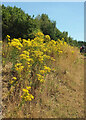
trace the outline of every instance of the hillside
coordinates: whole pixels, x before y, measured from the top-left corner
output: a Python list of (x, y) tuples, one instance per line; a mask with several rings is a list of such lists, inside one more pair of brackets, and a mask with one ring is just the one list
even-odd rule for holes
[(6, 118), (83, 118), (84, 116), (84, 56), (79, 53), (79, 49), (76, 47), (72, 47), (65, 42), (63, 37), (61, 40), (55, 41), (51, 39), (49, 35), (44, 35), (44, 34), (40, 32), (35, 34), (35, 38), (31, 40), (29, 39), (27, 40), (19, 38), (20, 39), (10, 39), (10, 36), (7, 36), (7, 41), (9, 42), (3, 42), (3, 69), (2, 74), (3, 92), (2, 96), (3, 104), (3, 117)]

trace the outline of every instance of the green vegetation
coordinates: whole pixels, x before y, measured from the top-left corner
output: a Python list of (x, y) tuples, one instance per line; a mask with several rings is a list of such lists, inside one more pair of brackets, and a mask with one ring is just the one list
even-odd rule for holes
[(73, 46), (79, 46), (85, 43), (83, 42), (84, 43), (80, 42), (77, 42), (77, 40), (73, 40), (73, 38), (69, 36), (68, 38), (68, 32), (65, 31), (61, 32), (56, 26), (56, 21), (51, 21), (48, 16), (48, 15), (45, 14), (39, 15), (38, 16), (34, 18), (34, 14), (32, 18), (30, 15), (26, 14), (25, 13), (21, 8), (17, 8), (16, 6), (12, 7), (8, 6), (9, 7), (4, 7), (6, 6), (2, 5), (2, 33), (3, 41), (6, 37), (6, 35), (10, 35), (12, 39), (13, 38), (19, 38), (19, 37), (27, 39), (29, 38), (32, 39), (35, 37), (34, 34), (35, 33), (39, 31), (43, 32), (44, 35), (49, 35), (53, 40), (58, 41), (58, 39), (60, 39), (64, 38), (67, 43)]

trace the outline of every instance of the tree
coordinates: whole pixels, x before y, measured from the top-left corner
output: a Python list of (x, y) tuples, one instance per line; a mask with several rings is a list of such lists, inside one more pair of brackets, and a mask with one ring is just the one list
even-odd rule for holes
[(5, 38), (7, 34), (10, 35), (13, 39), (14, 37), (17, 38), (19, 37), (24, 38), (28, 38), (28, 35), (32, 32), (33, 32), (34, 29), (36, 29), (36, 25), (33, 18), (27, 14), (25, 14), (23, 10), (20, 9), (22, 8), (17, 8), (16, 6), (12, 7), (8, 6), (9, 7), (5, 7), (3, 4), (2, 7), (2, 31), (3, 35), (2, 33), (3, 40)]

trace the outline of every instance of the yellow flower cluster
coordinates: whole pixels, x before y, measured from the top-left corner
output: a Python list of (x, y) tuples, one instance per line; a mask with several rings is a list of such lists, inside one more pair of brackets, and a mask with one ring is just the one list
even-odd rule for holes
[(10, 47), (11, 46), (17, 48), (18, 50), (22, 50), (21, 49), (23, 46), (19, 40), (20, 39), (14, 39), (16, 38), (12, 39), (12, 41), (8, 43)]
[(27, 85), (26, 89), (23, 89), (23, 93), (24, 92), (22, 96), (20, 97), (24, 100), (26, 101), (30, 101), (35, 98), (34, 97), (33, 95), (29, 93), (30, 88), (31, 89), (30, 85), (29, 88)]
[(43, 57), (45, 59), (49, 59), (52, 58), (48, 55), (44, 54)]
[(10, 36), (8, 34), (6, 37), (9, 42), (10, 40)]
[[(21, 38), (9, 40), (8, 45), (9, 43), (9, 47), (13, 48), (14, 51), (14, 48), (18, 48), (16, 50), (19, 56), (18, 55), (14, 62), (14, 67), (18, 74), (19, 75), (18, 78), (27, 80), (29, 82), (25, 82), (30, 85), (30, 82), (32, 86), (33, 82), (33, 81), (37, 81), (37, 80), (41, 82), (42, 84), (45, 81), (45, 79), (44, 81), (46, 75), (50, 72), (51, 72), (51, 68), (49, 67), (48, 67), (47, 63), (50, 59), (51, 63), (53, 61), (55, 61), (55, 55), (61, 56), (60, 55), (60, 54), (64, 54), (67, 46), (68, 46), (66, 42), (65, 42), (63, 37), (62, 40), (58, 39), (58, 41), (52, 40), (51, 39), (49, 35), (45, 35), (41, 32), (39, 32), (35, 34), (35, 38), (31, 40), (30, 39), (26, 40), (27, 39), (21, 39)], [(26, 89), (23, 89), (24, 94), (21, 97), (26, 101), (30, 101), (35, 98), (30, 94), (29, 90), (31, 90), (31, 87), (27, 87)], [(10, 36), (8, 36), (6, 37), (10, 39)], [(16, 80), (16, 78), (14, 78), (11, 80)], [(11, 53), (16, 53), (14, 52), (13, 52)]]
[(51, 70), (49, 67), (45, 66), (44, 65), (44, 69), (46, 72), (50, 72)]
[(30, 39), (26, 40), (27, 39), (23, 39), (23, 43), (22, 43), (24, 47), (30, 47), (31, 46), (31, 42)]
[(8, 81), (11, 83), (9, 84), (13, 84), (17, 79), (16, 77), (13, 77), (12, 80)]
[(39, 51), (34, 50), (36, 51), (33, 51), (32, 57), (33, 56), (35, 60), (36, 58), (39, 62), (43, 63), (43, 52), (38, 50)]
[(51, 70), (49, 67), (45, 66), (44, 65), (44, 69), (39, 71), (40, 74), (37, 74), (37, 77), (40, 82), (44, 82), (44, 75), (50, 72)]
[(29, 52), (27, 51), (23, 51), (22, 55), (21, 53), (20, 55), (20, 59), (24, 59), (30, 61), (31, 60), (29, 56)]
[(16, 71), (22, 72), (21, 71), (23, 70), (24, 66), (22, 66), (22, 63), (19, 63), (15, 64), (15, 67)]
[(50, 36), (49, 35), (45, 35), (45, 41), (48, 41), (46, 42), (50, 41)]
[(35, 35), (35, 37), (44, 37), (44, 34), (41, 32), (37, 32)]
[(44, 70), (40, 70), (40, 73), (43, 74), (46, 72)]
[(39, 74), (37, 74), (38, 79), (40, 82), (44, 82), (44, 76), (43, 76)]
[(29, 51), (23, 51), (22, 55), (21, 53), (20, 56), (20, 60), (25, 60), (25, 64), (27, 64), (27, 67), (30, 68), (31, 67), (33, 62), (34, 62), (32, 58), (30, 58), (29, 53)]

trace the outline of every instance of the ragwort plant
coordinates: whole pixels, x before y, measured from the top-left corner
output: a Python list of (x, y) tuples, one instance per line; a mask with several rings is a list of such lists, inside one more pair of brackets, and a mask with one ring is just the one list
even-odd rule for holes
[[(51, 61), (51, 62), (55, 61), (55, 59), (54, 55), (57, 54), (58, 54), (58, 56), (65, 53), (65, 51), (63, 51), (63, 48), (66, 48), (68, 46), (66, 42), (64, 42), (64, 38), (61, 39), (63, 40), (54, 41), (56, 40), (51, 40), (50, 36), (49, 35), (45, 35), (41, 32), (39, 32), (35, 34), (35, 38), (31, 40), (29, 38), (28, 40), (19, 38), (17, 39), (15, 39), (15, 38), (11, 40), (9, 35), (7, 35), (8, 43), (8, 48), (11, 48), (10, 55), (10, 60), (13, 64), (12, 68), (15, 73), (11, 80), (9, 82), (11, 87), (13, 86), (14, 88), (19, 87), (22, 89), (21, 95), (21, 102), (22, 100), (24, 104), (25, 101), (32, 101), (35, 97), (35, 89), (39, 87), (39, 86), (45, 82), (45, 78), (48, 73), (50, 73), (52, 68), (51, 69), (48, 65), (47, 67), (47, 61)], [(13, 90), (12, 91), (13, 93)]]

